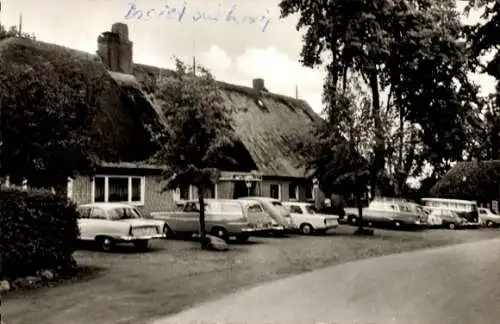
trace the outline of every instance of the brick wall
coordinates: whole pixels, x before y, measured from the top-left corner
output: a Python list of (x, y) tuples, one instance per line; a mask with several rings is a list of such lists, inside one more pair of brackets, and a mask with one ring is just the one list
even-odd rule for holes
[(175, 204), (172, 191), (166, 191), (162, 192), (162, 188), (165, 186), (165, 182), (162, 177), (158, 175), (159, 176), (145, 176), (145, 187), (144, 210), (147, 212), (166, 211), (175, 209)]
[(91, 203), (92, 181), (92, 177), (78, 177), (73, 180), (72, 189), (72, 200), (78, 204), (82, 204)]

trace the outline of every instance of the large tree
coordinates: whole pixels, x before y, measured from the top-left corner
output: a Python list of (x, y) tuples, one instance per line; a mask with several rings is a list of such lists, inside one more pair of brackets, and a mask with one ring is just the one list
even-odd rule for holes
[[(282, 17), (299, 13), (297, 30), (305, 29), (301, 61), (306, 66), (326, 65), (332, 80), (331, 92), (337, 92), (351, 72), (359, 74), (371, 93), (371, 116), (374, 126), (374, 138), (371, 180), (374, 193), (379, 193), (376, 182), (385, 173), (386, 159), (392, 148), (387, 146), (388, 139), (384, 130), (384, 115), (391, 115), (382, 108), (382, 94), (388, 93), (387, 106), (396, 111), (400, 124), (397, 171), (399, 183), (403, 183), (412, 168), (416, 172), (424, 160), (428, 160), (439, 169), (448, 167), (451, 160), (460, 159), (463, 152), (468, 122), (468, 106), (476, 90), (470, 83), (465, 72), (467, 65), (467, 52), (459, 41), (461, 29), (460, 20), (456, 11), (454, 1), (406, 0), (330, 0), (318, 1), (296, 0), (282, 0), (280, 4)], [(413, 144), (407, 148), (407, 156), (411, 157), (405, 164), (403, 156), (405, 126), (408, 122), (411, 128), (410, 143), (422, 141), (421, 153), (418, 157)]]
[(95, 166), (95, 139), (90, 133), (95, 116), (94, 110), (99, 92), (103, 90), (100, 80), (94, 76), (92, 63), (75, 61), (63, 54), (48, 52), (34, 54), (33, 49), (23, 44), (12, 44), (0, 51), (0, 177), (9, 176), (14, 184), (26, 179), (30, 186), (60, 189), (64, 190), (69, 177), (73, 177), (78, 174), (91, 174)]
[(227, 147), (232, 147), (235, 139), (235, 135), (232, 125), (231, 109), (225, 105), (221, 90), (218, 84), (209, 71), (202, 67), (188, 66), (176, 58), (176, 69), (173, 74), (160, 77), (157, 83), (158, 89), (155, 96), (161, 103), (162, 114), (169, 127), (157, 136), (161, 148), (155, 158), (157, 162), (166, 167), (165, 176), (167, 182), (166, 189), (170, 190), (183, 186), (192, 185), (197, 189), (199, 202), (200, 240), (202, 248), (206, 248), (207, 244), (205, 228), (205, 210), (204, 197), (207, 189), (212, 187), (218, 180), (220, 172), (218, 168), (222, 165), (230, 165), (236, 162), (225, 154)]
[(316, 137), (315, 145), (316, 150), (310, 162), (310, 167), (315, 171), (315, 175), (318, 179), (322, 190), (328, 194), (336, 193), (346, 196), (354, 194), (356, 206), (358, 208), (359, 226), (357, 233), (361, 234), (372, 233), (363, 229), (362, 212), (362, 198), (366, 193), (368, 186), (371, 153), (369, 147), (371, 143), (370, 139), (373, 133), (373, 125), (370, 115), (370, 101), (355, 81), (344, 82), (341, 91), (331, 91), (334, 81), (332, 75), (328, 74), (324, 84), (323, 99), (325, 106), (324, 113), (326, 117), (326, 122), (318, 125), (314, 133)]
[[(468, 39), (472, 57), (471, 64), (476, 72), (485, 73), (493, 77), (497, 80), (496, 93), (487, 98), (483, 107), (483, 126), (478, 137), (478, 158), (487, 159), (500, 159), (500, 64), (500, 2), (493, 0), (470, 0), (464, 11), (468, 14), (471, 9), (480, 10), (482, 21), (467, 28), (467, 39)], [(484, 57), (487, 53), (491, 58), (487, 59)]]

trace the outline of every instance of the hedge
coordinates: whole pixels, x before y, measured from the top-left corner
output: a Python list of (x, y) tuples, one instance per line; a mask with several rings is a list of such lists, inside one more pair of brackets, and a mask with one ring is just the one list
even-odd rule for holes
[(79, 232), (78, 227), (76, 206), (63, 196), (56, 195), (46, 191), (26, 191), (14, 189), (0, 189), (0, 236), (1, 266), (0, 277), (10, 279), (34, 274), (39, 270), (66, 267), (72, 264), (72, 255)]

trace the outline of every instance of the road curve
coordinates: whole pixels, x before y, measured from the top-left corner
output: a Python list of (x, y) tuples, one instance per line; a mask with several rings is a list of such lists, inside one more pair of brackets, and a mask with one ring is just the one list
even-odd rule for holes
[(489, 240), (386, 256), (343, 264), (291, 277), (240, 291), (219, 300), (203, 304), (170, 317), (158, 320), (154, 324), (285, 324), (422, 324), (500, 324), (500, 239)]

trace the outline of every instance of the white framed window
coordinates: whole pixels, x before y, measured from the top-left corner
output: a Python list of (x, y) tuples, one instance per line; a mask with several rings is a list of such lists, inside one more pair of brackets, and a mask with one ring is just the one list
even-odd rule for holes
[(194, 196), (194, 189), (192, 185), (188, 185), (190, 186), (185, 186), (179, 187), (174, 190), (173, 195), (174, 201), (179, 201), (192, 200)]
[(92, 202), (124, 202), (136, 205), (144, 205), (145, 189), (145, 177), (137, 176), (98, 175), (97, 175), (93, 178), (92, 185), (92, 192), (91, 194)]
[(270, 197), (276, 199), (281, 200), (281, 184), (270, 184)]
[[(181, 187), (176, 188), (173, 192), (173, 200), (177, 202), (183, 202), (181, 201), (191, 200), (195, 199), (195, 193), (197, 192), (195, 187), (191, 185), (187, 186)], [(217, 185), (216, 183), (212, 188), (208, 189), (208, 198), (212, 198), (216, 199), (218, 198)]]
[(296, 183), (291, 182), (290, 184), (289, 182), (289, 199), (292, 200), (298, 200), (299, 198), (299, 185)]
[(67, 195), (68, 199), (72, 199), (73, 197), (73, 179), (69, 178), (68, 177), (67, 188)]
[(217, 190), (218, 190), (217, 185), (217, 183), (216, 183), (211, 186), (211, 187), (206, 189), (206, 192), (205, 197), (207, 198), (218, 199), (218, 195)]

